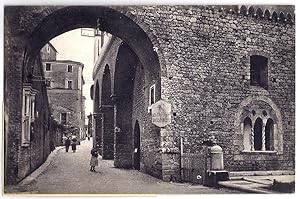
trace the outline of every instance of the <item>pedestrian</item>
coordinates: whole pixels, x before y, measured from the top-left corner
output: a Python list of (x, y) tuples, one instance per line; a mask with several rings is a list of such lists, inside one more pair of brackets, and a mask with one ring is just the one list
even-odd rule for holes
[(72, 141), (71, 144), (73, 152), (76, 152), (76, 148), (77, 140), (75, 136), (73, 139), (72, 137)]
[(65, 144), (66, 152), (68, 152), (71, 141), (70, 140), (68, 136), (65, 141)]
[(88, 141), (90, 141), (90, 135), (88, 133)]
[(94, 147), (91, 151), (91, 157), (90, 164), (91, 168), (90, 166), (90, 171), (95, 172), (95, 166), (98, 166), (98, 150), (95, 148)]

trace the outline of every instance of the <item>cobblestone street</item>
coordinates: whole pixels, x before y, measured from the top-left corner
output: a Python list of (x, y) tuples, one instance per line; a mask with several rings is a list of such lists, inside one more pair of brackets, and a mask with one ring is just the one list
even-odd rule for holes
[(22, 187), (22, 191), (41, 194), (85, 194), (117, 194), (121, 193), (126, 194), (170, 194), (174, 193), (191, 194), (208, 194), (237, 193), (237, 191), (222, 189), (214, 189), (199, 185), (172, 183), (164, 182), (151, 176), (135, 170), (118, 169), (113, 167), (113, 160), (99, 160), (99, 166), (95, 168), (97, 172), (95, 173), (89, 171), (90, 150), (92, 145), (92, 140), (88, 141), (82, 141), (78, 147), (76, 153), (70, 152), (66, 153), (64, 149), (60, 149), (50, 164), (44, 172), (35, 179), (32, 183), (25, 187)]

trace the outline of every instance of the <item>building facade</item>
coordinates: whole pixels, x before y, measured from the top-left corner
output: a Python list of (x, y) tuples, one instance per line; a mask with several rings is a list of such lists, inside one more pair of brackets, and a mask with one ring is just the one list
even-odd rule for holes
[(69, 136), (72, 134), (76, 135), (80, 139), (84, 137), (85, 133), (84, 122), (85, 124), (85, 113), (84, 108), (85, 98), (82, 94), (82, 89), (84, 82), (82, 72), (84, 65), (78, 62), (67, 60), (45, 60), (43, 63), (45, 73), (45, 77), (49, 101), (51, 108), (53, 117), (57, 122), (65, 127), (65, 131), (61, 134)]
[[(93, 75), (94, 81), (93, 91), (94, 109), (93, 114), (95, 137), (102, 150), (103, 158), (114, 159), (114, 166), (124, 168), (135, 168), (167, 181), (180, 181), (183, 164), (183, 154), (197, 155), (202, 154), (205, 142), (213, 137), (224, 150), (224, 168), (229, 171), (248, 170), (295, 170), (295, 25), (294, 6), (244, 6), (240, 5), (204, 6), (165, 6), (141, 6), (107, 7), (98, 6), (72, 7), (29, 7), (25, 9), (21, 7), (6, 7), (5, 14), (5, 39), (5, 66), (15, 66), (6, 70), (6, 82), (10, 83), (17, 77), (23, 77), (20, 71), (30, 68), (32, 64), (25, 62), (23, 56), (17, 56), (16, 51), (21, 55), (25, 52), (29, 60), (36, 60), (34, 54), (52, 38), (75, 27), (95, 27), (114, 35), (99, 60), (95, 64)], [(152, 105), (162, 100), (171, 105), (171, 123), (162, 127), (158, 127), (152, 123)], [(7, 100), (11, 98), (10, 94), (21, 89), (21, 85), (15, 83), (13, 88), (5, 87)], [(12, 102), (6, 100), (5, 105), (7, 115), (14, 109), (8, 105)], [(11, 129), (11, 118), (5, 117), (8, 122), (8, 129)], [(23, 36), (29, 40), (23, 41)]]
[[(47, 158), (53, 148), (51, 148), (51, 143), (54, 139), (54, 133), (51, 127), (51, 109), (48, 100), (47, 91), (45, 83), (43, 80), (44, 72), (41, 57), (37, 54), (37, 59), (35, 63), (32, 63), (30, 68), (23, 71), (23, 79), (18, 70), (16, 72), (14, 67), (5, 68), (5, 87), (10, 90), (10, 92), (4, 91), (4, 98), (6, 103), (4, 111), (5, 111), (4, 134), (4, 152), (5, 156), (4, 163), (5, 176), (4, 181), (6, 185), (11, 184), (16, 184), (39, 167)], [(7, 49), (6, 53), (9, 53), (11, 49)], [(14, 77), (12, 82), (11, 80), (10, 77)], [(17, 61), (15, 64), (19, 64)]]

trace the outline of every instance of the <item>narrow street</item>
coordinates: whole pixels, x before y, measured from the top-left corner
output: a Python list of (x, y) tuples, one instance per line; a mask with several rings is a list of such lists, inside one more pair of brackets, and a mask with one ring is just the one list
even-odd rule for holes
[(24, 189), (23, 186), (23, 191), (31, 193), (44, 194), (165, 194), (171, 194), (175, 193), (188, 194), (210, 194), (237, 193), (237, 191), (222, 189), (214, 189), (199, 185), (184, 184), (164, 182), (151, 176), (135, 170), (129, 170), (114, 168), (112, 160), (100, 160), (95, 173), (90, 171), (89, 170), (90, 150), (92, 146), (92, 140), (88, 141), (87, 140), (81, 142), (75, 153), (71, 152), (66, 153), (64, 149), (60, 149), (46, 170)]

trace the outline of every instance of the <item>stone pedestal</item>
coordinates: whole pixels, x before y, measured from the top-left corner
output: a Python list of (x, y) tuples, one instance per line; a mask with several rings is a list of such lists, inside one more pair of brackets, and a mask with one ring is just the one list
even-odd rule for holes
[(218, 187), (218, 181), (225, 181), (229, 180), (229, 175), (228, 171), (224, 170), (212, 171), (214, 170), (210, 170), (206, 172), (205, 180), (204, 185), (211, 187)]

